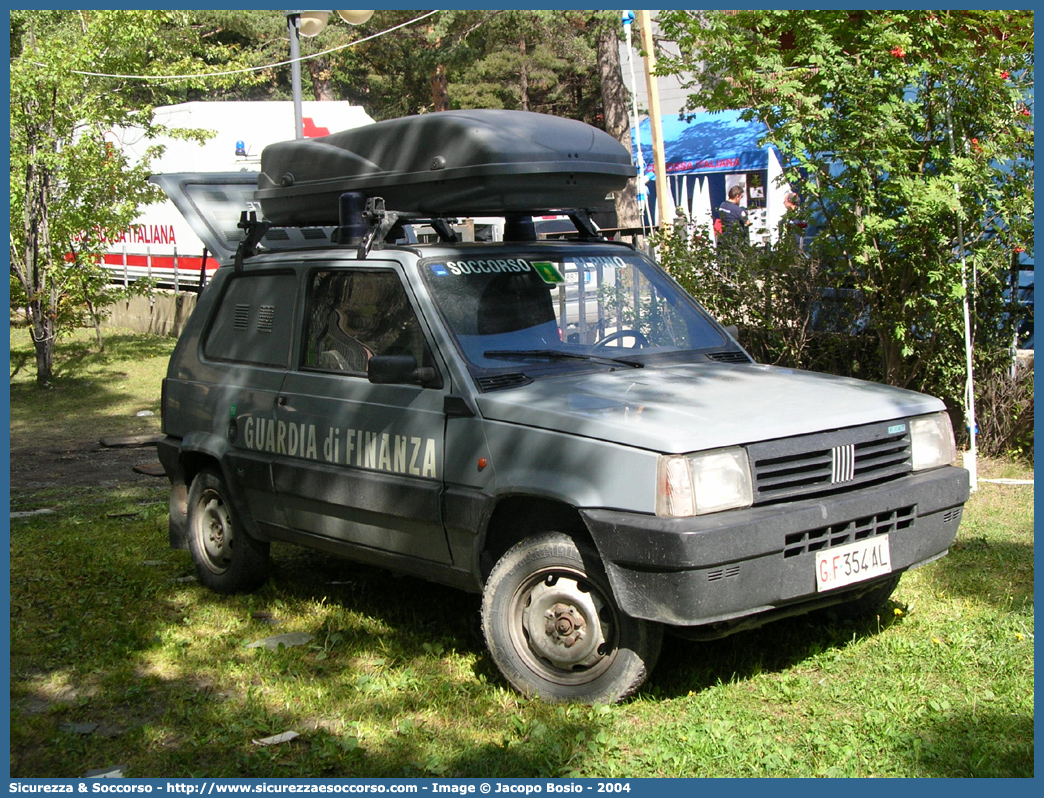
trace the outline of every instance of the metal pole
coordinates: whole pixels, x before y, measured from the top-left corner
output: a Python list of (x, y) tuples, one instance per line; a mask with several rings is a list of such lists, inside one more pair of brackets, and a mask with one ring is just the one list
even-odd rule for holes
[[(971, 325), (968, 283), (968, 270), (961, 213), (957, 213), (957, 230), (962, 271), (964, 328), (966, 371), (965, 400), (965, 419), (969, 435), (969, 450), (963, 461), (964, 466), (969, 472), (970, 488), (973, 492), (977, 490), (977, 424), (975, 408), (973, 361), (973, 344), (971, 336)], [(951, 110), (948, 106), (947, 110), (951, 155), (956, 158), (956, 151)], [(955, 196), (960, 202), (960, 184), (955, 180), (954, 186)]]
[(299, 34), (298, 30), (300, 17), (296, 14), (292, 14), (287, 17), (290, 46), (292, 91), (295, 119), (295, 139), (303, 139), (303, 120)]
[(666, 177), (664, 146), (661, 124), (658, 86), (655, 74), (656, 62), (655, 48), (652, 33), (651, 17), (649, 10), (638, 10), (638, 17), (642, 39), (642, 48), (645, 52), (645, 68), (649, 101), (649, 111), (654, 161), (654, 170), (657, 186), (658, 228), (670, 229), (674, 214), (668, 201), (670, 193)]
[(155, 313), (155, 292), (154, 287), (151, 283), (152, 277), (152, 264), (151, 247), (146, 247), (147, 278), (150, 283), (148, 288), (149, 296), (149, 327), (148, 332), (152, 334), (153, 328)]
[(1021, 305), (1019, 294), (1019, 264), (1018, 253), (1012, 252), (1009, 282), (1009, 290), (1008, 313), (1010, 318), (1014, 319), (1011, 352), (1010, 378), (1014, 380), (1017, 374), (1018, 360), (1017, 354), (1019, 333), (1018, 322)]
[(199, 282), (197, 293), (201, 293), (206, 284), (206, 264), (208, 256), (208, 251), (206, 247), (204, 247), (202, 255), (200, 267)]
[(632, 26), (635, 15), (630, 11), (625, 11), (623, 19), (630, 75), (631, 117), (634, 126), (636, 157), (639, 173), (637, 179), (637, 197), (641, 222), (643, 230), (647, 227), (646, 218), (648, 213), (647, 198), (647, 177), (643, 151), (641, 145), (640, 122), (637, 100), (637, 84), (635, 74), (632, 44)]

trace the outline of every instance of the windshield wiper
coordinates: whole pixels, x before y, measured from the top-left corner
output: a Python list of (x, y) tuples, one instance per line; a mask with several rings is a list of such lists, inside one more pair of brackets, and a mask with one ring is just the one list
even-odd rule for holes
[(576, 353), (550, 349), (535, 349), (533, 350), (490, 350), (483, 353), (483, 357), (492, 358), (520, 359), (545, 358), (551, 360), (580, 360), (611, 365), (622, 365), (634, 368), (644, 368), (644, 363), (617, 358), (612, 358), (589, 354)]

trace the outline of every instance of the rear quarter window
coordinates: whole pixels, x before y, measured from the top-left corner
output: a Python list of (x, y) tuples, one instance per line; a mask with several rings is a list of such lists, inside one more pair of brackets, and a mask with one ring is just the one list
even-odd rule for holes
[(240, 274), (231, 278), (216, 309), (204, 341), (203, 352), (208, 359), (286, 368), (289, 364), (293, 333), (297, 283), (293, 273)]

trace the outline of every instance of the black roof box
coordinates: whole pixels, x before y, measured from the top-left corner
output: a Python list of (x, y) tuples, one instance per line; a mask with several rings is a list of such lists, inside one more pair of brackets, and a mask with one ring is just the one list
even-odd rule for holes
[(265, 218), (276, 225), (330, 225), (338, 223), (338, 198), (345, 191), (359, 191), (370, 197), (382, 197), (388, 210), (434, 216), (499, 215), (567, 209), (603, 207), (607, 194), (620, 189), (636, 174), (628, 150), (609, 134), (578, 121), (529, 112), (502, 110), (470, 110), (440, 112), (384, 121), (319, 138), (276, 143), (263, 149), (257, 193)]

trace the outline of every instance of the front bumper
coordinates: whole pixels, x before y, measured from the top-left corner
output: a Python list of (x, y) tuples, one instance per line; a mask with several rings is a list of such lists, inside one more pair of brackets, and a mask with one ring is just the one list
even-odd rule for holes
[[(816, 593), (815, 552), (853, 541), (855, 536), (889, 534), (893, 574), (945, 555), (955, 536), (969, 489), (968, 473), (962, 468), (946, 467), (903, 477), (891, 482), (836, 495), (681, 519), (673, 519), (609, 510), (585, 510), (581, 512), (594, 539), (620, 607), (634, 617), (685, 627), (719, 625), (724, 634), (752, 616), (776, 616), (832, 603), (835, 593)], [(835, 594), (839, 601), (858, 595), (867, 585), (854, 585)]]

